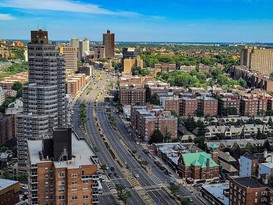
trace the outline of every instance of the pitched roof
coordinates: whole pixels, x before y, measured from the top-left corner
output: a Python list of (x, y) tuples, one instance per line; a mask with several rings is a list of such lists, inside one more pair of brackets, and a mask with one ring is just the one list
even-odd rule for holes
[(213, 143), (210, 145), (210, 148), (215, 149), (219, 148), (219, 146), (217, 144)]
[(236, 159), (235, 159), (231, 156), (229, 152), (225, 152), (218, 150), (218, 158), (222, 159), (227, 162), (236, 162)]
[(182, 154), (182, 157), (186, 166), (192, 166), (190, 165), (197, 166), (202, 166), (200, 167), (205, 168), (206, 166), (207, 159), (209, 159), (209, 167), (212, 167), (219, 166), (219, 165), (215, 163), (216, 162), (212, 159), (211, 155), (205, 152), (197, 152), (195, 153), (188, 153)]

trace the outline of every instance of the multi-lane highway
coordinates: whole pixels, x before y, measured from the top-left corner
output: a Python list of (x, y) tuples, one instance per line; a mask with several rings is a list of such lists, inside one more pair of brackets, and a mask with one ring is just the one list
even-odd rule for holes
[[(127, 187), (130, 187), (131, 185), (127, 180), (119, 169), (119, 167), (113, 159), (107, 150), (98, 130), (97, 124), (94, 119), (95, 111), (94, 113), (95, 108), (94, 103), (99, 92), (106, 82), (106, 78), (102, 77), (97, 83), (93, 82), (89, 85), (83, 93), (78, 98), (74, 104), (73, 109), (74, 113), (72, 118), (74, 131), (81, 137), (85, 137), (87, 141), (89, 141), (92, 146), (96, 146), (99, 150), (97, 154), (101, 164), (106, 164), (110, 167), (114, 167), (117, 177), (113, 176), (113, 179), (109, 180), (108, 181), (107, 177), (105, 183), (103, 183), (104, 193), (99, 197), (100, 204), (105, 205), (118, 204), (116, 199), (113, 196), (115, 184), (122, 184)], [(87, 121), (85, 128), (79, 125), (79, 107), (81, 103), (85, 103), (86, 107)], [(137, 193), (135, 190), (132, 190), (132, 197), (128, 199), (127, 204), (141, 204), (139, 205), (145, 204), (141, 197)], [(89, 92), (90, 88), (92, 88), (92, 92)]]
[[(173, 180), (173, 178), (165, 174), (153, 163), (154, 159), (149, 155), (143, 153), (143, 148), (135, 143), (135, 139), (128, 132), (123, 122), (117, 114), (115, 114), (113, 106), (111, 109), (110, 115), (115, 118), (116, 126), (114, 130), (108, 119), (104, 102), (104, 96), (107, 85), (107, 79), (113, 78), (109, 75), (103, 74), (101, 79), (96, 83), (92, 83), (78, 99), (74, 106), (74, 114), (73, 121), (74, 129), (80, 136), (84, 136), (92, 145), (93, 147), (97, 147), (99, 151), (97, 154), (101, 164), (108, 165), (109, 168), (113, 166), (115, 170), (109, 178), (103, 183), (104, 193), (100, 198), (100, 204), (117, 204), (113, 196), (114, 192), (114, 184), (122, 184), (132, 190), (132, 197), (128, 199), (128, 204), (164, 204), (169, 205), (178, 204), (177, 201), (173, 200), (162, 187), (166, 188), (165, 184), (167, 184)], [(84, 127), (79, 127), (79, 107), (82, 102), (84, 102), (86, 106), (87, 122)], [(132, 155), (131, 150), (136, 150), (139, 158), (144, 161), (147, 161), (150, 172), (148, 173), (142, 168), (140, 164)], [(200, 204), (200, 201), (192, 197), (192, 194), (188, 190), (181, 186), (180, 191), (180, 196), (193, 198), (195, 204)], [(105, 145), (104, 140), (107, 140), (118, 159), (114, 160)], [(113, 172), (108, 169), (107, 174)], [(92, 92), (89, 91), (92, 86)], [(113, 175), (115, 171), (116, 176)]]

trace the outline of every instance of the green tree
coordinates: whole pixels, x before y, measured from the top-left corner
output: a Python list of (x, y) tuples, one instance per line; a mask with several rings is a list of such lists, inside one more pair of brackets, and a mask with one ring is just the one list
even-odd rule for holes
[(194, 139), (194, 143), (201, 149), (204, 150), (208, 149), (206, 147), (205, 140), (206, 142), (206, 138), (203, 136), (199, 137), (197, 137)]
[(22, 83), (18, 82), (16, 82), (12, 85), (12, 89), (16, 91), (21, 90), (23, 87)]
[(180, 202), (181, 205), (189, 205), (189, 201), (187, 199), (183, 198), (182, 198)]
[(198, 129), (198, 131), (197, 136), (202, 137), (200, 136), (205, 136), (206, 130), (206, 128), (203, 121), (199, 120), (198, 120), (196, 124), (196, 125)]
[(272, 117), (270, 116), (267, 123), (268, 125), (268, 126), (272, 127), (273, 125)]
[(173, 195), (177, 195), (179, 192), (179, 186), (175, 184), (170, 184), (169, 188), (171, 192)]
[(193, 117), (189, 116), (188, 116), (184, 122), (184, 125), (188, 131), (192, 132), (196, 127), (196, 123)]
[(122, 200), (124, 203), (126, 205), (127, 201), (127, 199), (131, 197), (132, 195), (131, 191), (127, 189), (124, 185), (120, 184), (119, 184), (114, 185), (116, 186), (117, 194), (120, 200)]
[(102, 166), (101, 164), (101, 168), (104, 172), (105, 171), (108, 169), (108, 166), (104, 164)]
[(247, 86), (247, 82), (242, 78), (241, 77), (238, 81), (239, 85), (244, 88)]
[(162, 143), (164, 138), (160, 130), (159, 129), (155, 129), (151, 137), (149, 142), (150, 144), (155, 143)]
[(163, 133), (164, 141), (165, 142), (169, 142), (171, 140), (172, 134), (168, 129), (166, 126), (164, 129), (164, 135)]

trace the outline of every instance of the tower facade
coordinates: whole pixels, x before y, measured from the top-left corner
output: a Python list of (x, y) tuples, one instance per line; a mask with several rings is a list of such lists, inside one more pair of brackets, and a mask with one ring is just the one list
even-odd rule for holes
[(66, 100), (65, 73), (64, 60), (62, 56), (60, 56), (58, 49), (52, 44), (48, 42), (48, 31), (37, 30), (39, 31), (31, 31), (31, 41), (28, 45), (29, 78), (29, 84), (23, 87), (23, 112), (17, 115), (17, 129), (16, 131), (18, 151), (18, 161), (20, 165), (25, 164), (27, 151), (26, 144), (27, 139), (35, 140), (40, 139), (44, 136), (52, 133), (54, 127), (61, 127), (66, 126), (67, 122), (66, 111), (65, 112)]
[(103, 45), (105, 46), (105, 50), (106, 58), (113, 58), (114, 56), (115, 40), (115, 35), (114, 33), (110, 33), (110, 30), (107, 30), (107, 33), (103, 34)]

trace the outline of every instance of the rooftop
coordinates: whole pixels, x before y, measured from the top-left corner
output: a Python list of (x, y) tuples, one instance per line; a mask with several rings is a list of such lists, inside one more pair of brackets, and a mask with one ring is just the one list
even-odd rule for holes
[(219, 166), (219, 165), (215, 163), (216, 162), (212, 159), (211, 155), (205, 152), (198, 152), (194, 153), (190, 153), (182, 154), (183, 159), (186, 166), (192, 166), (190, 165), (197, 166), (202, 166), (200, 167), (204, 168), (208, 165), (206, 165), (208, 158), (209, 160), (209, 167), (214, 167)]
[(220, 201), (225, 205), (229, 205), (229, 198), (227, 197), (223, 194), (224, 190), (230, 189), (229, 188), (229, 184), (227, 183), (222, 183), (218, 184), (208, 185), (203, 185), (202, 188), (208, 192)]
[(237, 178), (233, 178), (233, 180), (243, 186), (250, 188), (255, 188), (266, 187), (266, 185), (262, 184), (257, 178), (251, 177), (239, 177)]
[[(58, 162), (54, 162), (55, 167), (59, 168), (63, 167), (72, 168), (76, 168), (82, 165), (90, 165), (94, 164), (93, 160), (89, 157), (97, 155), (91, 150), (91, 149), (85, 140), (78, 140), (75, 134), (73, 132), (72, 135), (72, 155), (75, 156), (71, 160), (62, 162), (62, 161)], [(31, 141), (33, 140), (27, 140), (28, 144), (31, 164), (35, 164), (41, 162), (48, 161), (50, 160), (41, 160), (39, 154), (42, 150), (42, 140), (37, 140)]]
[(17, 181), (10, 180), (4, 179), (0, 179), (0, 190), (6, 189), (7, 188), (17, 183), (20, 183)]

